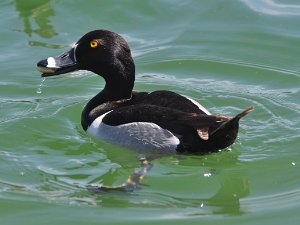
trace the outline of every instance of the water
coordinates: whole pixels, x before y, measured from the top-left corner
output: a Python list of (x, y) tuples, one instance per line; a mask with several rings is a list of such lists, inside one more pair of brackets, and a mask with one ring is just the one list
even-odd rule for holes
[(37, 94), (41, 94), (42, 92), (42, 86), (46, 79), (47, 78), (43, 78), (41, 81), (41, 82), (38, 87), (36, 91)]
[[(297, 0), (183, 1), (124, 1), (50, 1), (46, 0), (4, 1), (0, 3), (2, 32), (0, 38), (1, 51), (0, 98), (0, 224), (73, 224), (273, 224), (294, 223), (299, 220), (300, 198), (300, 161), (299, 148), (300, 141), (299, 59), (300, 33), (299, 26), (300, 6)], [(35, 66), (38, 60), (57, 55), (64, 51), (86, 32), (100, 28), (112, 30), (124, 36), (131, 46), (137, 67), (136, 90), (152, 91), (159, 89), (171, 90), (191, 97), (205, 105), (212, 113), (232, 115), (253, 104), (255, 111), (241, 121), (239, 138), (229, 151), (203, 156), (177, 155), (162, 157), (154, 160), (152, 169), (142, 182), (141, 189), (131, 193), (92, 194), (85, 186), (104, 184), (109, 185), (122, 183), (139, 165), (136, 154), (116, 146), (92, 139), (82, 130), (80, 123), (81, 110), (89, 99), (104, 86), (103, 80), (89, 72), (81, 71), (69, 75), (48, 79), (43, 83)]]

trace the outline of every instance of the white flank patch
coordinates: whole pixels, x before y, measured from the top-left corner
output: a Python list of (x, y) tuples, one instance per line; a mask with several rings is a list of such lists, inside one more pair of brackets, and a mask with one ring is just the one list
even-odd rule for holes
[(169, 131), (160, 127), (156, 124), (148, 122), (135, 122), (117, 126), (110, 126), (103, 123), (102, 120), (107, 113), (94, 120), (92, 124), (88, 127), (87, 132), (106, 141), (111, 143), (120, 145), (129, 148), (139, 150), (149, 150), (157, 152), (166, 153), (171, 153), (176, 152), (177, 145), (179, 144), (179, 139), (175, 136)]
[(49, 57), (48, 59), (47, 57), (47, 67), (50, 68), (56, 68), (56, 63), (54, 58), (53, 57)]
[(206, 108), (199, 103), (192, 99), (186, 96), (184, 96), (188, 99), (194, 104), (202, 111), (207, 115), (212, 115)]

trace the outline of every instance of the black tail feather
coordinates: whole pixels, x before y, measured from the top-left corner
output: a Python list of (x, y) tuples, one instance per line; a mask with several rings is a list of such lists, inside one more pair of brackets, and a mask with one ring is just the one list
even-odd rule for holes
[(240, 119), (248, 114), (254, 110), (253, 106), (251, 106), (249, 107), (243, 111), (239, 113), (235, 116), (227, 121), (223, 122), (221, 125), (211, 132), (210, 131), (210, 136), (214, 134), (223, 128), (229, 125), (234, 123), (238, 123)]
[(232, 119), (238, 120), (245, 116), (251, 112), (252, 112), (254, 108), (255, 107), (251, 106), (249, 107), (240, 113), (238, 114), (233, 118)]

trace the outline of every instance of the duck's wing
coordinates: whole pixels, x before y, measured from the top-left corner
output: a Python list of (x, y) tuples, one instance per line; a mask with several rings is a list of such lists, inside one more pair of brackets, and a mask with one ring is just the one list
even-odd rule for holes
[(154, 105), (146, 104), (139, 104), (137, 105), (133, 105), (117, 108), (107, 114), (103, 117), (102, 122), (107, 125), (114, 126), (118, 126), (126, 124), (135, 123), (152, 123), (157, 125), (164, 129), (168, 130), (175, 135), (181, 136), (186, 135), (193, 132), (197, 132), (200, 138), (207, 140), (208, 138), (208, 131), (211, 126), (216, 126), (216, 123), (221, 123), (227, 120), (227, 118), (223, 117), (208, 115), (197, 113), (182, 112), (182, 111), (176, 109), (163, 106)]
[[(208, 111), (207, 109), (197, 102), (187, 97), (183, 96), (171, 91), (161, 90), (160, 91), (156, 91), (149, 93), (146, 95), (139, 92), (135, 92), (133, 93), (136, 97), (137, 103), (139, 103), (149, 105), (155, 105), (161, 107), (166, 107), (172, 109), (177, 110), (188, 113), (195, 113), (207, 115), (211, 115)], [(139, 96), (143, 96), (140, 99)]]

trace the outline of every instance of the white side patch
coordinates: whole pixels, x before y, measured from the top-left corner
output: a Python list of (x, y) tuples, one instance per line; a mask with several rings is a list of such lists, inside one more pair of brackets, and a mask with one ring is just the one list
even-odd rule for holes
[(207, 115), (212, 115), (206, 108), (199, 103), (192, 99), (186, 96), (184, 96), (188, 99), (194, 104), (202, 111)]
[(53, 57), (49, 57), (48, 59), (47, 57), (47, 67), (50, 68), (56, 68), (56, 63), (54, 58)]
[(100, 116), (88, 127), (87, 132), (108, 142), (137, 150), (149, 150), (157, 152), (166, 153), (171, 153), (176, 152), (177, 145), (179, 144), (179, 139), (175, 136), (169, 131), (153, 123), (147, 122), (135, 122), (117, 126), (110, 126), (103, 123), (102, 120), (107, 113)]

